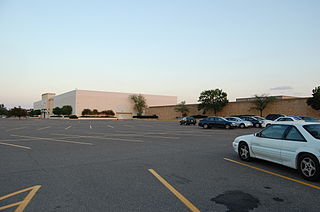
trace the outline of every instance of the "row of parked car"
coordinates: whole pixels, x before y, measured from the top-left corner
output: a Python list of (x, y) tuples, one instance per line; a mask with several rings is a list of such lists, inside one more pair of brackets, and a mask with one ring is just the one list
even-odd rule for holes
[[(320, 122), (320, 119), (312, 117), (304, 116), (286, 116), (282, 114), (270, 114), (265, 118), (258, 116), (249, 115), (245, 115), (226, 117), (218, 117), (214, 116), (205, 118), (199, 121), (198, 125), (205, 129), (209, 129), (213, 127), (226, 128), (226, 129), (235, 128), (241, 128), (254, 127), (258, 128), (262, 127), (266, 127), (272, 124), (287, 121), (293, 121)], [(193, 117), (185, 117), (180, 120), (180, 125), (197, 125), (197, 120)]]

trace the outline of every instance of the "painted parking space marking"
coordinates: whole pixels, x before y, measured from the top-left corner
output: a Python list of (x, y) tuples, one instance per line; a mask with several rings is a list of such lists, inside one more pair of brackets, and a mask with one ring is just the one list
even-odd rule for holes
[[(157, 131), (155, 132), (149, 131), (145, 131), (144, 135), (153, 136), (162, 135), (166, 135), (171, 136), (169, 135), (177, 136), (186, 135), (194, 137), (212, 137), (212, 133), (211, 135), (209, 134), (199, 134), (199, 132), (196, 133), (198, 134), (193, 134), (188, 132), (182, 133), (177, 133), (173, 132), (173, 133), (169, 131), (165, 132), (161, 131), (162, 132)], [(116, 131), (119, 133), (124, 133), (126, 132), (120, 131)], [(133, 132), (128, 132), (131, 133)]]
[(172, 186), (163, 178), (155, 171), (152, 169), (148, 169), (149, 172), (155, 177), (171, 192), (187, 207), (193, 212), (200, 212), (200, 210), (195, 206), (179, 192)]
[(52, 127), (48, 126), (47, 127), (43, 127), (36, 130), (42, 130), (47, 129)]
[(11, 134), (11, 136), (25, 138), (29, 138), (35, 140), (41, 140), (48, 141), (59, 142), (70, 143), (75, 144), (90, 145), (94, 145), (91, 143), (84, 142), (74, 141), (59, 139), (51, 138), (39, 137), (25, 136), (21, 135), (17, 135)]
[(68, 136), (70, 138), (91, 138), (105, 140), (117, 141), (134, 142), (143, 142), (145, 141), (134, 139), (127, 139), (115, 138), (111, 138), (96, 136), (85, 136), (69, 134), (63, 134), (53, 133), (52, 135)]
[(114, 128), (114, 127), (110, 125), (106, 125), (110, 128)]
[(15, 211), (16, 212), (23, 212), (24, 210), (35, 195), (37, 192), (41, 187), (41, 185), (35, 185), (37, 186), (30, 187), (13, 193), (0, 197), (0, 201), (11, 197), (25, 192), (29, 192), (25, 198), (22, 201), (7, 205), (3, 206), (0, 206), (0, 211), (10, 208), (18, 206)]
[(130, 128), (134, 128), (134, 126), (128, 125), (122, 125), (122, 126)]
[(240, 162), (227, 158), (224, 158), (224, 160), (237, 164), (251, 168), (259, 171), (273, 175), (284, 179), (298, 183), (310, 187), (320, 190), (320, 186), (318, 186), (308, 183), (298, 180), (288, 177), (284, 175), (279, 174), (263, 169), (250, 165)]
[(21, 138), (19, 139), (8, 139), (2, 140), (0, 141), (5, 142), (18, 141), (29, 141), (32, 139), (28, 138)]
[(26, 126), (24, 127), (14, 128), (6, 130), (7, 132), (15, 130), (18, 130), (28, 128)]
[(73, 126), (69, 126), (64, 129), (67, 130), (71, 128)]
[(92, 126), (90, 124), (90, 129), (92, 129)]
[(23, 146), (9, 143), (0, 142), (0, 145), (4, 145), (9, 146), (20, 148), (27, 149), (31, 150), (31, 147)]
[(164, 136), (153, 135), (149, 135), (134, 133), (127, 134), (113, 133), (102, 133), (90, 132), (90, 134), (95, 134), (107, 136), (109, 135), (110, 136), (114, 136), (127, 137), (131, 136), (132, 137), (141, 137), (152, 138), (156, 138), (173, 139), (180, 139), (180, 137), (176, 137)]

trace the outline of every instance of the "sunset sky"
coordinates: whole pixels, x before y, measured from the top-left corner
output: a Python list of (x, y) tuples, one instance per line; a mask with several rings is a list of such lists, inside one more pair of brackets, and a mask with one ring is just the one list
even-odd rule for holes
[(202, 90), (220, 88), (227, 92), (230, 102), (239, 97), (248, 97), (258, 94), (304, 96), (310, 96), (313, 88), (320, 85), (320, 1), (270, 0), (266, 1), (248, 0), (196, 0), (126, 1), (122, 0), (114, 1), (34, 1), (0, 0), (0, 103), (8, 107), (19, 106), (31, 108), (34, 101), (40, 100), (42, 93), (51, 92), (58, 94), (77, 89), (170, 95), (177, 96), (179, 101), (185, 100), (189, 103), (196, 103)]

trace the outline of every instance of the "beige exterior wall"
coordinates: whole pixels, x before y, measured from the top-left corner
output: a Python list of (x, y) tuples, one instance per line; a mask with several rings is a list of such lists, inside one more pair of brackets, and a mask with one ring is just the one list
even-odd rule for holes
[[(271, 113), (278, 113), (288, 115), (300, 115), (311, 116), (320, 118), (320, 111), (316, 111), (306, 104), (307, 98), (294, 98), (288, 99), (277, 100), (268, 104), (262, 115), (265, 116)], [(242, 115), (260, 115), (259, 111), (251, 109), (253, 106), (252, 102), (244, 102), (231, 102), (226, 105), (223, 110), (217, 113), (217, 116), (221, 116)], [(161, 106), (157, 107), (151, 107), (146, 110), (146, 115), (153, 115), (155, 114), (159, 116), (159, 119), (166, 120), (174, 119), (177, 117), (181, 117), (181, 113), (176, 112), (175, 109), (176, 106)], [(187, 115), (200, 115), (203, 113), (197, 110), (197, 104), (186, 105), (190, 111)], [(214, 116), (213, 112), (205, 114), (208, 116)]]
[(45, 109), (46, 110), (48, 114), (52, 114), (52, 110), (54, 105), (53, 104), (53, 97), (56, 95), (53, 93), (44, 93), (46, 94), (42, 94), (42, 99), (39, 101), (33, 103), (33, 106), (34, 110), (41, 110)]

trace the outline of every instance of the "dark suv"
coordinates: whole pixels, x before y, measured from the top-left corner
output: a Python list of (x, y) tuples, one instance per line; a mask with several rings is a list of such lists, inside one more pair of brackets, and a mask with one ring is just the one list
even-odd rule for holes
[(266, 119), (269, 120), (274, 120), (280, 117), (284, 117), (286, 115), (280, 114), (270, 114), (266, 116)]
[(231, 122), (225, 119), (226, 118), (218, 117), (207, 117), (207, 118), (200, 120), (199, 124), (198, 124), (199, 126), (205, 128), (203, 129), (208, 129), (213, 127), (217, 127), (229, 129), (232, 128), (237, 127), (236, 123)]
[(190, 124), (195, 125), (196, 123), (196, 119), (192, 117), (185, 117), (180, 120), (180, 125), (192, 125)]

